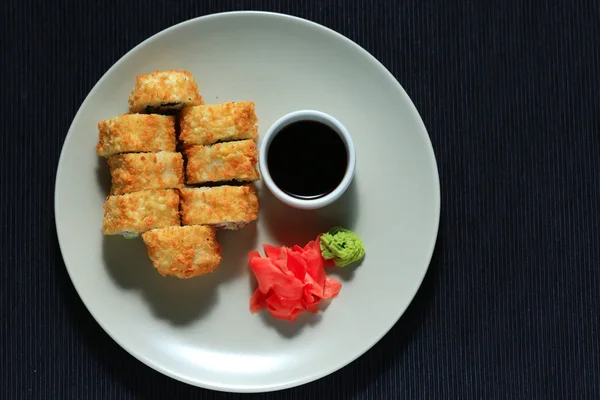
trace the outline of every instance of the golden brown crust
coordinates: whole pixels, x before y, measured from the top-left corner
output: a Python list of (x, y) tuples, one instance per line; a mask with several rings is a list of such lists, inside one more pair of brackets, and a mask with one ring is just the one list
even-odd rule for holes
[(156, 109), (159, 113), (165, 104), (174, 104), (176, 108), (203, 104), (203, 100), (198, 91), (198, 87), (195, 78), (190, 72), (183, 70), (165, 70), (136, 76), (136, 82), (128, 101), (131, 113), (142, 113), (147, 112), (149, 108)]
[(258, 153), (255, 143), (251, 140), (219, 143), (211, 145), (196, 145), (190, 146), (185, 149), (185, 153), (187, 158), (186, 177), (189, 184), (195, 184), (209, 182), (219, 182), (237, 180), (235, 181), (246, 182), (255, 181), (259, 179), (259, 174), (256, 166)]
[(116, 195), (144, 190), (178, 188), (183, 187), (183, 158), (181, 153), (171, 152), (159, 152), (155, 153), (131, 153), (112, 156), (108, 158), (108, 162), (112, 179), (111, 194)]
[(229, 223), (234, 224), (227, 229), (236, 229), (235, 224), (258, 220), (259, 203), (254, 185), (232, 186), (223, 185), (215, 187), (189, 188), (180, 189), (182, 221), (183, 225), (223, 225)]
[(146, 245), (149, 257), (157, 270), (162, 276), (171, 275), (183, 279), (199, 276), (214, 271), (218, 266), (221, 260), (221, 250), (216, 238), (214, 227), (196, 225), (198, 226), (172, 227), (151, 230), (141, 234)]
[(118, 235), (124, 233), (138, 233), (157, 228), (180, 225), (179, 208), (179, 197), (177, 192), (173, 189), (168, 189), (164, 190), (149, 190), (108, 197), (103, 207), (104, 209), (103, 232), (107, 235)]
[(255, 113), (255, 104), (250, 101), (241, 101), (239, 102), (229, 102), (221, 104), (200, 105), (183, 109), (181, 113), (180, 125), (181, 131), (179, 139), (187, 145), (203, 145), (212, 144), (221, 141), (227, 141), (247, 139), (256, 141), (258, 136), (257, 117)]
[(102, 121), (98, 123), (99, 141), (96, 146), (98, 156), (107, 157), (118, 153), (139, 152), (175, 151), (176, 146), (175, 123), (175, 117), (150, 114), (124, 114), (113, 118)]

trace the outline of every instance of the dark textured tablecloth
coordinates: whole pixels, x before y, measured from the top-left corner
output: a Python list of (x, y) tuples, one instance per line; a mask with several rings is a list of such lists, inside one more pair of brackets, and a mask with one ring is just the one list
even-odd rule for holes
[(313, 20), (346, 35), (373, 54), (397, 77), (420, 111), (432, 139), (441, 177), (442, 213), (437, 247), (423, 286), (400, 322), (369, 352), (342, 370), (306, 386), (255, 398), (318, 399), (600, 399), (600, 161), (599, 64), (600, 12), (599, 1), (522, 1), (378, 0), (300, 1), (250, 0), (128, 1), (118, 2), (63, 0), (41, 2), (5, 0), (0, 3), (1, 76), (0, 141), (1, 178), (0, 361), (0, 398), (133, 399), (232, 398), (236, 395), (206, 391), (172, 380), (143, 365), (115, 344), (94, 321), (75, 292), (59, 252), (53, 217), (54, 180), (61, 147), (71, 122), (85, 96), (107, 69), (131, 48), (154, 33), (186, 19), (226, 10), (253, 9), (283, 12)]

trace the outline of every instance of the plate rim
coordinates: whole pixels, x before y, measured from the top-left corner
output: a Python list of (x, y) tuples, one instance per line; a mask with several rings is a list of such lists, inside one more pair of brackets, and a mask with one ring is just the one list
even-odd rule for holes
[[(213, 13), (188, 19), (172, 25), (153, 34), (142, 41), (129, 50), (107, 69), (88, 93), (74, 115), (62, 145), (56, 172), (54, 191), (54, 216), (55, 228), (59, 249), (70, 280), (78, 296), (94, 320), (115, 343), (136, 359), (152, 369), (170, 378), (193, 386), (215, 391), (235, 393), (264, 393), (284, 390), (304, 385), (328, 376), (347, 366), (361, 357), (381, 341), (398, 322), (412, 303), (422, 284), (430, 266), (438, 239), (441, 213), (441, 190), (438, 165), (430, 135), (420, 114), (414, 103), (404, 88), (392, 73), (374, 56), (357, 43), (340, 33), (326, 26), (308, 19), (288, 14), (268, 11), (244, 10)], [(408, 100), (410, 112), (416, 116), (417, 123), (421, 126), (423, 135), (430, 152), (430, 162), (434, 172), (435, 210), (435, 216), (431, 242), (428, 247), (427, 265), (414, 290), (410, 295), (410, 300), (405, 307), (397, 309), (397, 317), (393, 318), (392, 324), (381, 331), (371, 343), (358, 351), (352, 356), (333, 367), (298, 379), (292, 379), (286, 382), (271, 385), (255, 386), (237, 386), (218, 384), (197, 379), (193, 380), (173, 372), (154, 362), (144, 355), (134, 351), (120, 341), (106, 325), (98, 319), (80, 292), (73, 278), (71, 270), (65, 259), (63, 248), (67, 248), (62, 241), (58, 221), (59, 187), (62, 182), (61, 178), (67, 144), (73, 135), (72, 130), (80, 115), (81, 111), (89, 100), (91, 95), (101, 86), (109, 73), (139, 49), (161, 36), (186, 25), (191, 25), (206, 20), (228, 17), (232, 15), (261, 16), (284, 19), (308, 25), (344, 41), (368, 59), (395, 83), (397, 89)]]

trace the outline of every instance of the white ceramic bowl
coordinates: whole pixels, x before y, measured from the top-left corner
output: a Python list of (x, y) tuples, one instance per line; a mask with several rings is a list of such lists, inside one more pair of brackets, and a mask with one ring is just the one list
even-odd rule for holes
[[(266, 133), (259, 148), (259, 165), (263, 182), (276, 198), (289, 206), (306, 210), (322, 208), (338, 200), (344, 193), (350, 185), (354, 176), (356, 167), (356, 157), (355, 148), (350, 134), (344, 125), (331, 115), (315, 110), (299, 110), (287, 114), (277, 120), (269, 129)], [(322, 197), (311, 199), (303, 199), (294, 197), (281, 190), (274, 181), (270, 173), (267, 161), (267, 156), (270, 145), (273, 139), (282, 129), (291, 124), (299, 121), (313, 121), (323, 123), (335, 131), (341, 138), (345, 146), (348, 157), (348, 163), (343, 178), (335, 189), (326, 195)]]

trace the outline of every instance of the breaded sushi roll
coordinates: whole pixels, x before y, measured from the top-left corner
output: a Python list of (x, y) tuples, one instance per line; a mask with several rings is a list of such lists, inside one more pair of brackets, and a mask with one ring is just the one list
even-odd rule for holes
[(111, 195), (116, 195), (144, 190), (178, 188), (183, 187), (183, 158), (181, 153), (173, 152), (159, 152), (155, 153), (131, 153), (115, 155), (108, 158), (108, 162), (112, 179)]
[(191, 278), (215, 271), (221, 261), (221, 250), (216, 238), (214, 227), (196, 225), (198, 226), (169, 227), (161, 229), (154, 229), (141, 234), (146, 245), (149, 257), (157, 270), (162, 276), (171, 275), (183, 279)]
[(179, 208), (179, 195), (173, 188), (164, 190), (149, 190), (108, 197), (104, 205), (103, 233), (107, 235), (122, 235), (126, 237), (134, 237), (147, 230), (180, 225)]
[(255, 143), (251, 140), (218, 143), (211, 145), (195, 145), (187, 147), (185, 151), (187, 158), (186, 176), (188, 184), (196, 184), (210, 182), (219, 182), (236, 180), (242, 182), (248, 182), (258, 180), (259, 176), (256, 166), (258, 154)]
[(176, 112), (185, 106), (191, 106), (203, 104), (203, 100), (199, 93), (197, 84), (192, 74), (184, 70), (165, 70), (137, 76), (135, 86), (132, 91), (129, 98), (130, 113), (148, 113), (171, 114)]
[(245, 227), (250, 222), (258, 219), (259, 202), (254, 185), (234, 186), (224, 186), (193, 188), (180, 188), (182, 220), (183, 225), (212, 225), (219, 229), (229, 229), (233, 230)]
[(248, 139), (256, 141), (258, 136), (257, 117), (255, 113), (255, 106), (253, 102), (247, 101), (229, 102), (221, 104), (209, 104), (186, 108), (181, 112), (180, 127), (181, 132), (179, 139), (186, 145), (204, 145), (228, 141)]
[(175, 151), (176, 146), (175, 123), (175, 116), (131, 114), (125, 114), (120, 116), (105, 120), (98, 123), (99, 137), (99, 141), (96, 146), (97, 154), (103, 157), (108, 157), (115, 154), (133, 152), (140, 152)]

